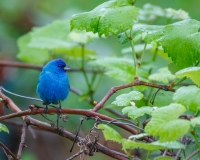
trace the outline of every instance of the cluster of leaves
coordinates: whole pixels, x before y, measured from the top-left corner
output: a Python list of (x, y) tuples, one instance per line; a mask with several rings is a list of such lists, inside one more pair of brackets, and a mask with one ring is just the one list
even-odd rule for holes
[[(70, 33), (70, 28), (69, 21), (63, 20), (58, 20), (44, 27), (42, 27), (34, 28), (32, 31), (25, 35), (19, 38), (18, 43), (19, 49), (20, 51), (17, 56), (20, 60), (28, 62), (40, 64), (44, 63), (57, 56), (64, 56), (64, 58), (69, 59), (80, 59), (82, 55), (82, 50), (81, 46), (87, 44), (97, 38), (98, 36), (90, 32), (78, 31), (74, 31)], [(86, 56), (90, 56), (95, 54), (96, 53), (92, 50), (84, 48), (84, 55)]]
[[(96, 7), (92, 11), (74, 15), (70, 21), (57, 21), (45, 27), (37, 28), (19, 39), (18, 43), (20, 50), (18, 58), (27, 62), (42, 63), (58, 55), (66, 58), (75, 60), (82, 57), (88, 57), (95, 54), (95, 52), (85, 48), (84, 55), (81, 47), (98, 37), (96, 33), (101, 37), (106, 37), (113, 34), (118, 34), (119, 43), (124, 44), (130, 42), (130, 47), (123, 50), (123, 57), (114, 57), (94, 58), (92, 64), (106, 69), (105, 74), (113, 78), (127, 82), (133, 82), (135, 74), (140, 80), (153, 81), (166, 84), (173, 82), (171, 86), (180, 84), (184, 80), (190, 78), (196, 86), (200, 86), (200, 67), (198, 66), (200, 57), (199, 40), (200, 42), (200, 22), (189, 18), (188, 14), (182, 10), (177, 11), (169, 8), (165, 10), (157, 6), (146, 4), (142, 10), (134, 6), (135, 0), (110, 0)], [(122, 113), (127, 114), (130, 119), (139, 122), (140, 118), (148, 115), (151, 119), (144, 129), (145, 133), (134, 135), (125, 140), (119, 133), (110, 127), (105, 125), (98, 125), (99, 129), (102, 129), (106, 140), (112, 140), (122, 144), (123, 150), (138, 148), (149, 150), (186, 148), (178, 140), (188, 133), (190, 128), (197, 128), (200, 124), (200, 119), (198, 115), (200, 107), (199, 97), (200, 89), (192, 84), (190, 86), (178, 88), (175, 93), (171, 95), (170, 100), (162, 95), (162, 100), (168, 104), (159, 108), (151, 106), (147, 103), (141, 106), (135, 106), (140, 101), (147, 102), (152, 95), (152, 91), (147, 92), (146, 89), (137, 88), (129, 93), (118, 96), (112, 104), (122, 108)], [(153, 21), (158, 17), (166, 18), (168, 23), (172, 19), (178, 21), (173, 23), (164, 25), (149, 25), (149, 20)], [(157, 55), (166, 60), (169, 67), (158, 68), (155, 62)], [(186, 112), (193, 113), (195, 118), (191, 120), (180, 119), (179, 116)], [(157, 141), (148, 144), (140, 140), (147, 136), (155, 136)], [(145, 62), (143, 57), (147, 51), (152, 54), (152, 58)], [(130, 56), (130, 51), (133, 59)]]

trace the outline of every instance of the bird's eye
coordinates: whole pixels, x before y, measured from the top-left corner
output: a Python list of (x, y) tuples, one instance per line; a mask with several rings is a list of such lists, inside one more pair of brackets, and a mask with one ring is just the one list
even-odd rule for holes
[(60, 64), (57, 66), (61, 68), (61, 65)]

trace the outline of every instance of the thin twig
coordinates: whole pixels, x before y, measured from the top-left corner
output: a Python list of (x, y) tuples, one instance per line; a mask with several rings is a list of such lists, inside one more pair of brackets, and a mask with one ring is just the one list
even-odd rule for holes
[(75, 154), (67, 159), (65, 160), (71, 160), (75, 158), (84, 152), (84, 150), (81, 150)]
[(21, 140), (18, 151), (17, 158), (20, 159), (22, 154), (23, 148), (26, 147), (25, 142), (27, 131), (28, 126), (26, 122), (24, 122), (23, 125), (22, 131)]
[(174, 159), (174, 160), (178, 160), (180, 155), (182, 151), (182, 149), (179, 149)]
[[(128, 156), (124, 154), (118, 152), (110, 149), (106, 147), (99, 143), (97, 143), (96, 146), (98, 151), (106, 155), (116, 159), (123, 160), (128, 160)], [(26, 122), (30, 125), (32, 125), (41, 129), (46, 130), (50, 132), (55, 133), (57, 134), (58, 132), (56, 128), (52, 128), (51, 125), (48, 124), (35, 119), (29, 116), (28, 115), (25, 119)], [(72, 141), (74, 140), (75, 136), (75, 135), (68, 131), (64, 129), (62, 129), (59, 131), (59, 135), (68, 139)], [(81, 137), (77, 136), (77, 142), (81, 141), (82, 139)], [(89, 143), (86, 145), (90, 148), (92, 144), (93, 143)], [(133, 160), (139, 160), (138, 158), (134, 158)]]
[[(21, 68), (28, 69), (41, 70), (43, 66), (41, 65), (37, 65), (24, 63), (20, 62), (6, 61), (0, 61), (0, 67), (8, 67)], [(88, 73), (103, 73), (102, 71), (98, 70), (95, 71), (87, 69), (88, 70), (84, 70)], [(72, 68), (67, 72), (82, 72), (82, 70), (80, 69)]]
[(13, 156), (11, 157), (15, 160), (18, 160), (16, 156), (2, 143), (0, 141), (0, 146), (2, 146), (2, 147), (6, 152), (8, 155)]
[(195, 151), (187, 157), (186, 158), (185, 160), (189, 160), (190, 159), (196, 155), (200, 152), (200, 149), (199, 149)]
[(160, 85), (152, 83), (141, 81), (138, 80), (134, 81), (134, 82), (119, 86), (112, 87), (108, 93), (106, 95), (93, 109), (94, 112), (96, 112), (103, 107), (103, 106), (108, 99), (115, 93), (119, 90), (127, 88), (134, 86), (141, 86), (139, 85), (147, 86), (151, 87), (156, 88), (167, 91), (175, 92), (175, 89), (170, 89), (168, 86), (164, 85)]

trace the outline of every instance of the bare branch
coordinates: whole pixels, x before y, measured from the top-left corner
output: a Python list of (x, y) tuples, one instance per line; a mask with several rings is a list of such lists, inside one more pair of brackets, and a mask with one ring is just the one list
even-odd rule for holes
[(0, 141), (0, 146), (2, 146), (2, 147), (6, 152), (8, 154), (7, 156), (9, 156), (9, 155), (13, 157), (12, 158), (15, 160), (18, 160), (16, 156), (2, 143)]
[[(62, 129), (58, 132), (59, 131), (55, 128), (52, 128), (51, 125), (48, 124), (37, 120), (28, 116), (25, 119), (26, 122), (30, 125), (32, 125), (38, 127), (38, 128), (43, 129), (49, 131), (53, 133), (59, 134), (59, 135), (68, 139), (72, 141), (74, 140), (75, 136), (75, 135), (64, 129)], [(128, 158), (128, 156), (118, 152), (110, 149), (104, 146), (99, 143), (96, 143), (96, 148), (97, 146), (98, 151), (108, 156), (112, 157), (116, 159), (123, 160), (127, 160)], [(77, 140), (78, 142), (82, 140), (82, 138), (78, 136), (77, 135)], [(92, 144), (90, 143), (87, 144), (89, 148), (90, 148)], [(137, 158), (133, 158), (133, 160), (140, 160)]]
[(186, 158), (185, 160), (189, 160), (190, 159), (199, 153), (200, 153), (200, 149), (199, 149), (195, 151), (187, 157)]
[[(82, 115), (92, 117), (98, 117), (103, 120), (111, 121), (115, 121), (116, 123), (115, 119), (111, 118), (111, 117), (94, 112), (91, 110), (72, 109), (66, 109), (62, 108), (60, 111), (61, 114), (67, 114)], [(13, 113), (8, 115), (2, 116), (0, 117), (0, 121), (7, 119), (13, 118), (16, 117), (31, 115), (42, 114), (44, 114), (44, 108), (40, 108), (33, 107), (35, 105), (32, 105), (32, 106), (33, 108), (30, 110), (26, 110), (21, 112)], [(128, 131), (133, 134), (138, 134), (138, 131), (132, 127), (126, 126), (128, 125), (118, 124), (114, 124)], [(57, 112), (58, 112), (56, 108), (51, 108), (45, 113), (48, 114), (57, 114)]]
[(22, 131), (21, 140), (18, 151), (17, 158), (20, 159), (22, 154), (23, 148), (26, 147), (25, 142), (27, 131), (28, 126), (26, 122), (24, 122), (23, 125)]
[[(10, 98), (6, 96), (1, 92), (1, 87), (0, 90), (0, 98), (2, 98), (6, 106), (14, 112), (21, 112), (21, 110)], [(23, 115), (21, 118), (22, 119), (24, 119)]]
[(168, 87), (169, 86), (154, 84), (155, 83), (150, 83), (142, 81), (137, 80), (131, 83), (119, 86), (112, 87), (108, 93), (106, 95), (93, 109), (94, 112), (96, 112), (103, 107), (103, 106), (108, 99), (115, 93), (119, 90), (127, 88), (134, 86), (141, 86), (139, 85), (147, 86), (151, 87), (156, 88), (167, 91), (175, 92), (175, 90)]
[[(37, 65), (24, 63), (20, 62), (6, 61), (0, 61), (0, 67), (8, 67), (21, 68), (28, 69), (41, 70), (43, 66), (41, 65)], [(104, 73), (100, 70), (95, 71), (91, 70), (88, 69), (84, 71), (87, 71), (85, 72), (92, 73)], [(69, 72), (82, 72), (82, 71), (81, 69), (73, 68), (68, 71)]]

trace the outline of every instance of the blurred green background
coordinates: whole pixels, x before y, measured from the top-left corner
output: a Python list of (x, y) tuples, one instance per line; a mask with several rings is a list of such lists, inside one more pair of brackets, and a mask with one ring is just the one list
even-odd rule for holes
[[(50, 23), (55, 20), (60, 19), (70, 19), (73, 14), (75, 14), (91, 10), (98, 5), (106, 1), (100, 0), (56, 0), (58, 1), (48, 0), (0, 0), (0, 60), (19, 61), (16, 57), (18, 52), (17, 39), (31, 30), (34, 26), (43, 26)], [(73, 142), (53, 134), (35, 129), (29, 129), (26, 143), (28, 147), (24, 149), (22, 159), (27, 160), (42, 160), (46, 159), (50, 160), (59, 159), (65, 159), (71, 156), (79, 150), (76, 146), (72, 154), (68, 152)], [(38, 77), (40, 72), (35, 70), (20, 69), (5, 67), (0, 67), (0, 85), (12, 92), (27, 96), (38, 97), (35, 92)], [(137, 0), (135, 6), (142, 8), (144, 4), (149, 3), (165, 8), (182, 9), (189, 13), (190, 17), (197, 20), (200, 20), (199, 9), (200, 1), (192, 0), (191, 1), (185, 0), (170, 0), (166, 1), (162, 0), (153, 0), (149, 1), (145, 0)], [(117, 36), (110, 36), (109, 38), (97, 40), (89, 45), (88, 47), (95, 50), (99, 55), (104, 56), (104, 55), (121, 54), (121, 50), (127, 45), (121, 45), (118, 41)], [(9, 124), (12, 122), (8, 120), (5, 124), (10, 129), (10, 134), (0, 132), (0, 141), (4, 143), (8, 148), (16, 154), (17, 152), (21, 136), (21, 126), (22, 122), (16, 118), (15, 120), (15, 124)], [(111, 79), (105, 76), (101, 80), (100, 85), (93, 98), (99, 102), (112, 86), (122, 84), (123, 82)], [(93, 107), (87, 103), (78, 99), (80, 98), (71, 92), (69, 98), (62, 105), (71, 108), (78, 108), (89, 109)], [(86, 85), (81, 73), (73, 72), (75, 73), (69, 73), (69, 77), (71, 82), (71, 86), (77, 88), (83, 92), (86, 92)], [(70, 131), (74, 133), (79, 123), (79, 116), (69, 116), (69, 123), (63, 123), (62, 125)], [(36, 102), (24, 99), (18, 97), (10, 96), (22, 110), (28, 109), (29, 105)], [(84, 122), (81, 133), (82, 136), (88, 134), (93, 124), (92, 122)], [(112, 159), (99, 153), (96, 154), (99, 156), (91, 157), (84, 157), (87, 159), (104, 159), (102, 158)], [(109, 142), (106, 145), (121, 152), (121, 146)], [(1, 148), (0, 151), (0, 159), (2, 160), (7, 159)], [(155, 24), (165, 24), (165, 20), (159, 19)], [(42, 116), (33, 116), (43, 121), (46, 121)], [(48, 118), (56, 119), (56, 116), (48, 116)], [(12, 113), (7, 108), (5, 113)], [(105, 114), (112, 116), (110, 113), (105, 111)], [(124, 133), (124, 137), (129, 134)], [(109, 102), (110, 102), (115, 98), (113, 97)], [(123, 91), (118, 93), (119, 94), (125, 91)]]

